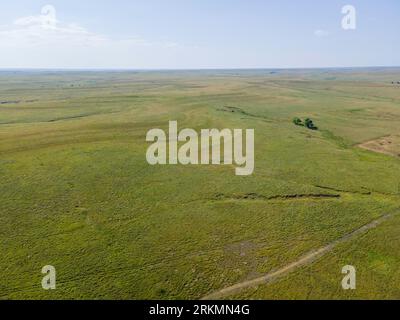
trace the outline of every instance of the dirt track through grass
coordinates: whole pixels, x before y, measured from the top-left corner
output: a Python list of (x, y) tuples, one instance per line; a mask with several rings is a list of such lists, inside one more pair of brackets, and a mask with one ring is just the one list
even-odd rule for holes
[(394, 215), (398, 213), (398, 211), (394, 212), (388, 213), (373, 221), (345, 235), (339, 239), (334, 241), (322, 248), (310, 252), (303, 256), (298, 260), (283, 267), (275, 271), (254, 279), (235, 284), (235, 285), (219, 290), (204, 297), (200, 300), (211, 300), (220, 299), (237, 293), (244, 289), (270, 283), (278, 278), (288, 274), (301, 267), (312, 263), (334, 249), (337, 245), (350, 240), (361, 234), (365, 233), (369, 230), (375, 228), (392, 217)]

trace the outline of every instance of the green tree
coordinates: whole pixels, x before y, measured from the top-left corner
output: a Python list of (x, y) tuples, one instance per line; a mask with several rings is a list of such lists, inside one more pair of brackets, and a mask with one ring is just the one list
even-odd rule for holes
[(318, 129), (314, 124), (312, 120), (313, 119), (308, 118), (306, 119), (305, 120), (305, 126), (309, 129), (313, 130), (317, 130)]
[(302, 120), (300, 118), (296, 117), (293, 119), (293, 122), (294, 124), (299, 126), (303, 126)]

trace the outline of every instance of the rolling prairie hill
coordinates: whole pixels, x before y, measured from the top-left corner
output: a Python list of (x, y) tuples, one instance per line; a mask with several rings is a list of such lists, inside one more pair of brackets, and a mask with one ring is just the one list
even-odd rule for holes
[[(171, 71), (134, 72), (0, 71), (0, 299), (195, 299), (213, 296), (223, 299), (400, 299), (400, 160), (397, 156), (359, 147), (366, 143), (400, 135), (400, 87), (391, 83), (400, 79), (400, 68), (375, 68), (371, 69)], [(169, 120), (176, 120), (180, 129), (234, 128), (255, 129), (255, 173), (247, 177), (234, 176), (234, 166), (150, 166), (146, 161), (146, 133), (153, 128), (167, 129)], [(51, 264), (57, 269), (57, 290), (46, 291), (41, 288), (41, 268)], [(343, 291), (341, 268), (351, 264), (357, 268), (357, 291)], [(294, 117), (311, 118), (320, 130), (309, 130), (291, 123)], [(391, 139), (390, 150), (399, 150), (398, 139)]]

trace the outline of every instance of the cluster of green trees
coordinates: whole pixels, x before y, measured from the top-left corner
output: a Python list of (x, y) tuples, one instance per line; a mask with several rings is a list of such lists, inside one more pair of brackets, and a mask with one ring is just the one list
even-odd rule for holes
[(300, 118), (296, 117), (293, 120), (294, 125), (303, 126), (311, 130), (318, 130), (318, 127), (315, 126), (312, 119), (308, 118), (307, 117), (304, 121), (304, 124), (303, 122)]

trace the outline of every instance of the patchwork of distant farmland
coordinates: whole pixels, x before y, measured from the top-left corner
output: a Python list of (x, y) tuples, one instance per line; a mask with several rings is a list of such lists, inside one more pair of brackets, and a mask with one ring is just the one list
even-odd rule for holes
[[(380, 140), (390, 145), (383, 150), (399, 150), (400, 116), (400, 69), (393, 68), (366, 69), (119, 72), (84, 71), (0, 71), (0, 299), (196, 299), (215, 294), (217, 298), (297, 299), (400, 299), (400, 159), (397, 152), (380, 152)], [(169, 120), (176, 120), (180, 129), (228, 128), (255, 129), (255, 173), (245, 177), (234, 176), (234, 166), (185, 166), (181, 165), (151, 166), (146, 162), (146, 133), (153, 128), (167, 129)], [(351, 264), (357, 268), (357, 290), (343, 291), (341, 268)], [(42, 268), (50, 264), (57, 269), (57, 290), (42, 290)], [(318, 130), (311, 130), (293, 123), (295, 117), (312, 119)], [(322, 247), (327, 250), (311, 259), (306, 257)], [(220, 290), (237, 285), (228, 295)], [(250, 281), (273, 275), (269, 281)]]

